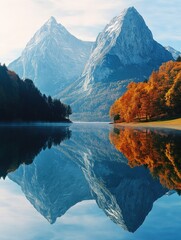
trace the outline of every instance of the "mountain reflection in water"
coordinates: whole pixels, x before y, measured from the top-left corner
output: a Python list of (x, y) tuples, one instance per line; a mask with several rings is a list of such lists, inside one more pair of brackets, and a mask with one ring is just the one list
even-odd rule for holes
[[(97, 126), (91, 125), (86, 126), (74, 125), (70, 127), (71, 132), (68, 127), (44, 129), (31, 129), (25, 128), (18, 133), (16, 129), (13, 130), (12, 143), (8, 145), (9, 152), (15, 155), (15, 163), (13, 163), (13, 158), (11, 158), (11, 166), (16, 166), (21, 163), (33, 162), (29, 165), (22, 164), (16, 171), (8, 174), (8, 177), (19, 185), (27, 198), (38, 212), (44, 216), (50, 223), (54, 223), (58, 217), (61, 217), (69, 209), (77, 203), (86, 200), (95, 199), (98, 205), (112, 221), (119, 225), (128, 231), (133, 232), (139, 228), (152, 208), (155, 201), (169, 191), (161, 185), (157, 179), (153, 179), (148, 169), (143, 166), (140, 167), (130, 168), (127, 160), (123, 154), (119, 153), (109, 141), (109, 135), (110, 127), (106, 124)], [(6, 137), (5, 142), (1, 141), (1, 153), (8, 142)], [(7, 151), (4, 151), (4, 159), (0, 166), (4, 164)], [(116, 137), (120, 138), (118, 132)], [(17, 148), (17, 153), (13, 150)]]
[(142, 129), (124, 128), (120, 128), (118, 129), (114, 129), (110, 134), (110, 142), (114, 145), (116, 149), (123, 153), (128, 160), (129, 167), (143, 166), (147, 167), (150, 171), (153, 177), (159, 179), (162, 185), (171, 190), (176, 190), (180, 195), (181, 187), (181, 149), (180, 145), (181, 141), (181, 135), (180, 131), (168, 130)]

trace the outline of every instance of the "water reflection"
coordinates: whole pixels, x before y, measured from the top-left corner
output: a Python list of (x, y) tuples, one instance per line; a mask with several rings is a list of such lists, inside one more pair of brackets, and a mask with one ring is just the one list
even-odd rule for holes
[[(47, 137), (40, 146), (39, 142), (36, 138), (40, 134), (36, 134), (36, 137), (30, 141), (39, 151), (36, 151), (37, 156), (31, 165), (21, 165), (18, 170), (8, 175), (10, 179), (20, 185), (26, 197), (31, 203), (50, 223), (54, 223), (58, 217), (62, 216), (69, 209), (77, 203), (86, 200), (95, 199), (98, 205), (112, 221), (131, 232), (136, 231), (141, 225), (152, 208), (154, 201), (164, 195), (168, 190), (161, 185), (157, 179), (153, 179), (148, 170), (144, 166), (132, 168), (128, 165), (128, 160), (111, 145), (109, 139), (109, 126), (105, 125), (84, 125), (74, 125), (71, 127), (72, 135), (68, 141), (63, 141), (62, 143), (40, 152), (41, 147), (47, 146)], [(27, 156), (32, 155), (32, 148), (27, 147), (25, 151)], [(61, 140), (70, 137), (70, 131), (66, 129), (64, 136)], [(21, 149), (22, 141), (17, 141), (17, 149)], [(26, 135), (22, 139), (27, 140)], [(57, 134), (57, 130), (52, 132)], [(9, 145), (9, 150), (13, 146)], [(53, 135), (50, 139), (54, 139)]]
[(60, 127), (62, 128), (50, 127), (10, 127), (5, 126), (0, 128), (0, 177), (5, 178), (8, 173), (17, 169), (21, 163), (31, 164), (36, 156), (39, 154), (42, 149), (50, 148), (54, 145), (58, 145), (64, 140), (70, 138), (71, 133), (68, 127)]
[(163, 186), (168, 187), (166, 188), (176, 190), (180, 195), (181, 187), (181, 147), (180, 149), (181, 138), (180, 131), (161, 130), (149, 129), (143, 129), (123, 128), (118, 129), (114, 129), (110, 134), (110, 139), (112, 143), (116, 148), (118, 150), (122, 152), (128, 160), (128, 162), (131, 167), (140, 166), (144, 166), (148, 168), (153, 176), (154, 177), (159, 179)]

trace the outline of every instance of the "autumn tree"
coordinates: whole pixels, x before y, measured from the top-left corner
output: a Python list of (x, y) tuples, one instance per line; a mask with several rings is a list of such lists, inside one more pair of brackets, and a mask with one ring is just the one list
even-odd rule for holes
[[(181, 99), (180, 95), (181, 87), (181, 62), (177, 62), (169, 61), (161, 66), (157, 72), (154, 71), (151, 75), (148, 81), (146, 81), (139, 83), (135, 83), (133, 82), (128, 85), (127, 90), (120, 98), (115, 101), (110, 110), (110, 117), (116, 121), (114, 122), (121, 122), (144, 121), (154, 120), (164, 118), (178, 114), (181, 114)], [(115, 116), (120, 116), (120, 118), (115, 118)]]

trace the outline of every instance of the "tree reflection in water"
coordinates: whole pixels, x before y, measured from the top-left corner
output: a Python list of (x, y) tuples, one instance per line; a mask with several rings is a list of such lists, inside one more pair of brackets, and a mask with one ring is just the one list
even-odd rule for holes
[(169, 130), (142, 129), (135, 129), (127, 127), (125, 128), (115, 128), (110, 134), (110, 140), (117, 150), (123, 153), (128, 160), (129, 165), (132, 167), (139, 166), (143, 165), (149, 169), (152, 175), (160, 180), (161, 184), (169, 189), (173, 189), (180, 193), (181, 189), (181, 149), (180, 145), (181, 141), (181, 134), (179, 131)]
[(54, 145), (59, 145), (64, 139), (70, 139), (71, 133), (68, 127), (41, 127), (35, 126), (37, 127), (0, 127), (0, 177), (5, 178), (8, 173), (17, 169), (21, 163), (31, 164), (36, 156), (39, 154), (42, 149), (50, 148)]

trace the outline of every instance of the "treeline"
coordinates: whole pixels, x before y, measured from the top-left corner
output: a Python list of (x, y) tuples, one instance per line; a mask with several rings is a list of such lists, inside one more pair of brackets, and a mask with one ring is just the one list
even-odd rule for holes
[(60, 100), (56, 99), (52, 99), (50, 96), (42, 95), (40, 91), (34, 85), (32, 80), (29, 79), (21, 80), (17, 74), (7, 69), (6, 65), (0, 66), (0, 121), (39, 121), (54, 122), (69, 121), (69, 116), (72, 112), (70, 106), (63, 104)]
[(153, 72), (148, 81), (146, 79), (144, 82), (138, 83), (131, 82), (128, 86), (128, 89), (125, 94), (115, 101), (110, 110), (110, 117), (116, 122), (148, 121), (160, 119), (173, 117), (181, 115), (181, 63), (178, 58), (177, 62), (170, 61), (162, 65), (157, 72)]

